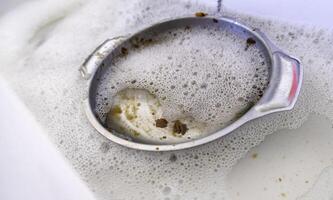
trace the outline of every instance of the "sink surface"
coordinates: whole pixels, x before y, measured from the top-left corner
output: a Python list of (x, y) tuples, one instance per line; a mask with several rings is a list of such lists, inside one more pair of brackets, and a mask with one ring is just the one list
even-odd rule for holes
[[(0, 157), (2, 161), (0, 168), (0, 198), (5, 200), (18, 199), (95, 199), (93, 192), (94, 188), (88, 188), (80, 176), (73, 168), (46, 135), (35, 118), (34, 114), (27, 109), (27, 102), (23, 102), (11, 89), (11, 84), (2, 79), (0, 70)], [(311, 199), (311, 188), (316, 183), (321, 184), (325, 180), (319, 175), (324, 174), (324, 178), (333, 173), (329, 166), (333, 164), (332, 139), (332, 126), (325, 118), (312, 116), (301, 128), (294, 130), (283, 130), (266, 138), (264, 142), (252, 150), (241, 160), (235, 166), (230, 173), (227, 180), (228, 189), (232, 198), (236, 200), (251, 199), (261, 200), (266, 199), (294, 199), (303, 195), (305, 199)], [(325, 28), (333, 28), (333, 23), (331, 19), (333, 2), (324, 0), (312, 1), (306, 1), (296, 0), (292, 1), (280, 0), (261, 1), (257, 0), (223, 0), (224, 6), (230, 9), (249, 14), (270, 18), (276, 18), (289, 23), (295, 23), (316, 25)], [(4, 5), (0, 12), (5, 12), (4, 8), (15, 8), (13, 1), (5, 0), (0, 3)], [(162, 186), (162, 193), (170, 193), (171, 188), (167, 186)], [(325, 152), (321, 152), (313, 145), (324, 145)], [(303, 146), (294, 147), (298, 141), (305, 142)], [(206, 1), (210, 5), (215, 5), (215, 1)], [(319, 129), (316, 136), (310, 134)], [(106, 143), (100, 148), (109, 148)], [(302, 170), (298, 170), (302, 165), (307, 166)], [(18, 4), (23, 1), (14, 1)], [(332, 183), (331, 179), (325, 181)], [(297, 156), (299, 160), (293, 160)], [(310, 140), (315, 142), (306, 143)], [(175, 195), (174, 199), (180, 198)], [(305, 193), (309, 193), (308, 198)], [(326, 197), (330, 195), (329, 191)]]

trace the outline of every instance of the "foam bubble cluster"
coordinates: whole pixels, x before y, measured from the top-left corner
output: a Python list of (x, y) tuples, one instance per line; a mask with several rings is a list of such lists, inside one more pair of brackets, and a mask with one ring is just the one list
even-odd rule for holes
[[(227, 14), (263, 31), (281, 48), (301, 59), (304, 69), (304, 84), (298, 101), (293, 111), (273, 114), (248, 123), (227, 136), (208, 144), (187, 150), (172, 152), (148, 152), (132, 150), (115, 144), (98, 134), (86, 118), (81, 102), (87, 95), (86, 81), (81, 79), (78, 69), (83, 60), (99, 44), (107, 38), (134, 32), (150, 24), (165, 18), (194, 13), (198, 11), (213, 13), (211, 9), (189, 1), (177, 1), (173, 0), (159, 1), (148, 0), (138, 1), (127, 0), (123, 1), (100, 1), (78, 1), (74, 7), (60, 6), (46, 12), (42, 12), (50, 3), (62, 5), (65, 1), (41, 1), (36, 4), (29, 3), (3, 17), (0, 22), (0, 35), (3, 40), (0, 45), (1, 77), (5, 79), (22, 99), (52, 140), (80, 174), (99, 199), (230, 199), (226, 192), (225, 177), (234, 164), (251, 148), (263, 141), (265, 136), (283, 128), (297, 128), (304, 122), (310, 113), (319, 113), (333, 121), (333, 68), (332, 32), (311, 28), (294, 26), (247, 16), (238, 15), (232, 12)], [(127, 75), (136, 79), (137, 83), (119, 82), (118, 85), (144, 87), (152, 92), (156, 84), (160, 84), (160, 88), (171, 86), (167, 90), (154, 92), (161, 99), (166, 96), (165, 105), (172, 101), (180, 101), (175, 104), (185, 104), (183, 108), (187, 112), (197, 116), (204, 116), (200, 120), (210, 120), (208, 113), (214, 113), (219, 106), (206, 106), (212, 110), (205, 115), (196, 114), (202, 108), (186, 104), (188, 100), (192, 102), (203, 102), (199, 97), (206, 97), (209, 105), (217, 104), (216, 99), (230, 100), (225, 95), (212, 90), (221, 88), (215, 79), (219, 71), (234, 73), (223, 77), (235, 77), (235, 80), (220, 80), (224, 83), (241, 83), (239, 87), (224, 85), (231, 93), (244, 98), (244, 94), (252, 94), (252, 89), (242, 84), (250, 77), (245, 74), (255, 69), (246, 55), (237, 58), (233, 56), (227, 57), (228, 52), (215, 48), (215, 43), (232, 41), (232, 36), (227, 40), (216, 41), (217, 35), (199, 34), (202, 30), (194, 28), (191, 33), (181, 32), (169, 44), (191, 34), (190, 40), (184, 40), (183, 44), (192, 47), (181, 52), (178, 48), (170, 48), (178, 53), (168, 52), (168, 48), (158, 48), (158, 44), (147, 48), (137, 50), (141, 55), (134, 51), (126, 60), (119, 60), (119, 65), (133, 70)], [(36, 37), (44, 25), (54, 26), (43, 39)], [(180, 69), (176, 83), (171, 90), (172, 70)], [(235, 60), (236, 64), (230, 63), (231, 68), (221, 67), (223, 62)], [(191, 81), (181, 80), (185, 72), (194, 72), (188, 74)], [(149, 74), (137, 77), (134, 72), (142, 73), (145, 68)], [(143, 80), (151, 80), (151, 75), (155, 76), (153, 86)], [(56, 23), (49, 24), (50, 20), (62, 15)], [(195, 89), (199, 89), (193, 100), (189, 99)], [(250, 49), (243, 54), (256, 54), (255, 50)], [(205, 46), (205, 51), (199, 48), (199, 52), (193, 52), (201, 45)], [(150, 61), (146, 58), (149, 52), (154, 53)], [(192, 79), (199, 85), (190, 87)], [(34, 38), (36, 42), (32, 46), (30, 38)], [(224, 59), (214, 59), (219, 57), (222, 51)], [(203, 58), (204, 53), (208, 50), (212, 51)], [(237, 68), (246, 70), (238, 74)], [(116, 87), (118, 82), (108, 81)], [(200, 39), (196, 45), (193, 37)], [(232, 49), (236, 45), (245, 43), (232, 43)], [(121, 77), (120, 68), (115, 71)], [(196, 71), (200, 77), (193, 78)], [(191, 54), (200, 56), (192, 59)], [(202, 44), (204, 39), (210, 45)], [(189, 59), (183, 61), (181, 55)], [(315, 190), (321, 192), (320, 185)], [(200, 66), (209, 71), (200, 70)], [(259, 83), (253, 79), (251, 83)], [(182, 67), (175, 67), (180, 63)], [(180, 93), (187, 91), (187, 95)]]

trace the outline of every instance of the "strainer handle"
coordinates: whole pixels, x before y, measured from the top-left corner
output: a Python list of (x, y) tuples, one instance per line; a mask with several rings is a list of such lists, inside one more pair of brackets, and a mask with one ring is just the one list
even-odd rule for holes
[(267, 90), (267, 94), (263, 100), (258, 106), (256, 110), (263, 112), (272, 112), (285, 110), (289, 110), (293, 108), (295, 104), (299, 94), (302, 82), (302, 70), (300, 62), (296, 59), (282, 52), (274, 52), (273, 57), (272, 76)]
[(106, 40), (93, 51), (86, 59), (79, 69), (81, 76), (85, 79), (90, 79), (92, 75), (93, 75), (104, 60), (118, 45), (126, 39), (126, 37), (122, 36), (118, 36), (120, 37), (116, 37), (109, 39)]
[(299, 95), (302, 83), (303, 75), (303, 70), (301, 64), (299, 60), (285, 53), (273, 44), (263, 33), (258, 30), (255, 30), (261, 37), (271, 52), (272, 64), (270, 82), (264, 94), (264, 95), (254, 108), (255, 112), (255, 118), (271, 113), (280, 111), (291, 110), (294, 106)]

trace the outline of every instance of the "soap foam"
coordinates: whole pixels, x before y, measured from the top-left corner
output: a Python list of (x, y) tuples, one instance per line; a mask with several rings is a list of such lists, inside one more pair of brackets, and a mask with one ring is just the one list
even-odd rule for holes
[[(28, 3), (3, 17), (0, 23), (0, 35), (2, 39), (0, 49), (11, 48), (8, 53), (1, 51), (1, 75), (12, 87), (22, 99), (43, 127), (52, 140), (73, 165), (99, 199), (230, 199), (226, 192), (225, 177), (234, 164), (251, 148), (263, 141), (265, 136), (283, 128), (297, 128), (304, 122), (309, 114), (314, 113), (323, 114), (333, 122), (333, 106), (328, 106), (333, 104), (333, 67), (332, 32), (305, 27), (299, 27), (275, 21), (264, 20), (248, 16), (243, 16), (230, 12), (226, 14), (237, 18), (249, 25), (259, 28), (269, 36), (281, 48), (301, 59), (304, 69), (304, 83), (298, 102), (292, 111), (273, 114), (246, 124), (232, 133), (211, 143), (187, 150), (172, 152), (148, 152), (132, 150), (115, 144), (98, 134), (87, 120), (81, 102), (86, 96), (86, 81), (80, 78), (78, 68), (87, 55), (99, 44), (107, 38), (134, 32), (152, 23), (168, 17), (189, 14), (199, 11), (214, 12), (211, 8), (204, 7), (189, 1), (154, 1), (150, 0), (136, 1), (101, 1), (81, 2), (80, 6), (67, 12), (42, 42), (30, 48), (29, 39), (24, 39), (26, 34), (32, 36), (40, 26), (47, 24), (49, 20), (31, 22), (21, 19), (47, 19), (52, 15), (57, 15), (67, 9), (67, 5), (63, 7), (57, 7), (49, 12), (41, 13), (52, 1), (40, 1), (36, 4)], [(23, 53), (19, 50), (27, 47), (31, 49)], [(53, 1), (60, 5), (68, 1)], [(21, 38), (16, 41), (9, 38)], [(320, 188), (315, 191), (321, 192)], [(10, 48), (12, 44), (16, 47)]]

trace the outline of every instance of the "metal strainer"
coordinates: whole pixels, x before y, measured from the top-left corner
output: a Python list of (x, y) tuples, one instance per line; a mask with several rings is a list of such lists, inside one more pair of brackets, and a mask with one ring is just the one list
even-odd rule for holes
[[(89, 120), (96, 130), (104, 136), (114, 142), (131, 148), (143, 150), (156, 151), (164, 151), (184, 149), (207, 143), (223, 136), (231, 132), (249, 121), (271, 113), (289, 110), (291, 110), (294, 106), (300, 91), (303, 73), (300, 63), (297, 59), (285, 53), (273, 44), (262, 32), (257, 29), (253, 29), (238, 22), (236, 20), (225, 17), (207, 17), (187, 17), (171, 19), (157, 23), (132, 35), (125, 37), (122, 36), (108, 39), (99, 46), (96, 49), (85, 61), (80, 70), (82, 77), (88, 81), (88, 95), (84, 102), (86, 113)], [(264, 52), (269, 58), (271, 63), (269, 84), (260, 100), (240, 118), (224, 128), (216, 132), (201, 138), (182, 143), (172, 144), (150, 144), (127, 140), (108, 130), (104, 127), (93, 111), (96, 105), (95, 98), (98, 79), (103, 72), (101, 66), (113, 59), (113, 54), (116, 49), (126, 42), (138, 35), (142, 35), (149, 31), (153, 30), (157, 32), (167, 30), (177, 26), (199, 25), (203, 25), (214, 22), (220, 25), (227, 25), (238, 31), (246, 32), (264, 47)]]

